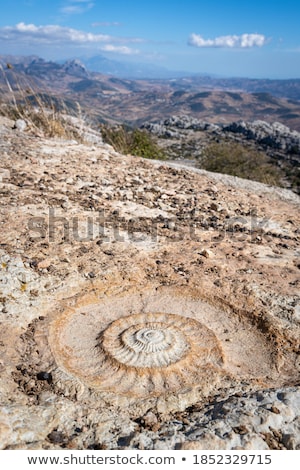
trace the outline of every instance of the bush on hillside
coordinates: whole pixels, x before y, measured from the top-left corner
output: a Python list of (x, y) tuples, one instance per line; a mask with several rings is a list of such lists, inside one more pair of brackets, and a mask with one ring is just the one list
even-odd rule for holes
[(111, 145), (117, 151), (124, 154), (130, 154), (151, 159), (166, 159), (164, 152), (159, 147), (152, 136), (144, 130), (136, 129), (132, 130), (124, 126), (125, 125), (112, 127), (102, 124), (100, 127), (103, 141)]
[(210, 145), (203, 151), (203, 155), (199, 166), (204, 169), (209, 171), (227, 174), (268, 184), (280, 186), (280, 181), (283, 176), (279, 168), (272, 163), (266, 154), (246, 147), (238, 143), (224, 142), (220, 143), (215, 143)]

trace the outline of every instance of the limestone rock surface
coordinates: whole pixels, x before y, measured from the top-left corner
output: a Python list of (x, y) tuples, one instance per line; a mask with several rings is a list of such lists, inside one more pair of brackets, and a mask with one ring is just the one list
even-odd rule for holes
[(0, 218), (1, 227), (0, 264), (0, 449), (299, 449), (300, 305), (299, 301), (300, 267), (299, 197), (290, 191), (169, 163), (148, 161), (129, 155), (121, 155), (105, 144), (94, 129), (82, 129), (88, 137), (86, 143), (55, 138), (49, 139), (14, 129), (14, 122), (0, 117), (0, 189), (1, 195)]

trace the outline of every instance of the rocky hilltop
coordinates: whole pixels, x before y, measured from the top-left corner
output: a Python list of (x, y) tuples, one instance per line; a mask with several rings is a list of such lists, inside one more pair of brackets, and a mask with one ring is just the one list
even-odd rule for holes
[(179, 130), (204, 131), (208, 131), (218, 136), (225, 134), (234, 134), (244, 136), (247, 140), (252, 140), (261, 145), (267, 150), (270, 148), (285, 152), (287, 155), (296, 154), (299, 162), (300, 146), (300, 133), (294, 130), (291, 131), (288, 127), (279, 122), (275, 122), (270, 124), (264, 121), (257, 120), (252, 122), (246, 122), (242, 121), (223, 124), (213, 124), (187, 116), (173, 116), (156, 123), (145, 123), (142, 127), (159, 136), (166, 138), (170, 137), (178, 138), (183, 137)]
[[(274, 165), (281, 168), (290, 175), (295, 175), (298, 182), (300, 162), (300, 133), (286, 126), (279, 122), (268, 123), (264, 121), (257, 120), (250, 122), (240, 121), (236, 121), (229, 123), (211, 123), (185, 115), (179, 116), (174, 115), (168, 118), (154, 122), (150, 122), (144, 123), (141, 127), (149, 132), (159, 138), (160, 146), (165, 149), (168, 156), (174, 159), (188, 159), (201, 166), (201, 161), (203, 153), (210, 144), (218, 142), (235, 142), (257, 151), (261, 151), (268, 156), (269, 156)], [(299, 181), (294, 188), (295, 192), (300, 192)], [(290, 187), (289, 181), (282, 182), (286, 187)]]
[[(140, 127), (146, 129), (153, 134), (164, 139), (183, 139), (186, 135), (193, 138), (193, 132), (201, 131), (206, 133), (207, 141), (211, 141), (221, 137), (228, 137), (234, 140), (244, 142), (245, 140), (249, 141), (253, 141), (257, 144), (271, 156), (278, 159), (282, 158), (293, 162), (298, 165), (300, 161), (300, 132), (293, 130), (279, 122), (275, 122), (270, 124), (264, 121), (255, 121), (249, 122), (241, 121), (222, 124), (214, 124), (194, 118), (190, 116), (171, 116), (156, 123), (148, 122)], [(203, 141), (199, 140), (199, 149)], [(190, 133), (185, 132), (190, 130)]]
[[(0, 424), (0, 445), (2, 449), (299, 449), (299, 384), (300, 368), (299, 353), (300, 309), (299, 298), (300, 268), (299, 197), (291, 191), (171, 163), (147, 160), (117, 153), (79, 119), (71, 118), (70, 123), (76, 130), (77, 139), (48, 138), (8, 119), (0, 118), (1, 167), (0, 171), (1, 209), (0, 282), (1, 314), (0, 337), (1, 401)], [(256, 131), (246, 125), (240, 127), (247, 133)], [(244, 132), (230, 129), (237, 136)]]

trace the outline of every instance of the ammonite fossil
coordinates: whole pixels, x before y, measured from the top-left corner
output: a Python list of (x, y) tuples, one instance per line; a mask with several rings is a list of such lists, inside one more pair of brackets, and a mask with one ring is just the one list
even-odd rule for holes
[(201, 383), (203, 377), (221, 366), (223, 359), (221, 346), (213, 331), (195, 319), (175, 314), (161, 313), (144, 313), (128, 315), (107, 323), (104, 329), (100, 321), (97, 331), (97, 320), (95, 316), (89, 320), (84, 312), (75, 312), (54, 323), (50, 337), (50, 344), (59, 365), (66, 372), (74, 376), (90, 387), (99, 390), (140, 397), (149, 396), (156, 396), (169, 392), (180, 391)]
[(247, 380), (270, 383), (270, 377), (278, 376), (277, 356), (273, 343), (268, 340), (265, 333), (249, 322), (247, 316), (235, 314), (228, 309), (217, 308), (187, 290), (183, 291), (170, 288), (161, 288), (157, 290), (141, 290), (113, 295), (109, 293), (101, 298), (88, 296), (78, 299), (74, 305), (57, 314), (47, 329), (47, 344), (56, 367), (50, 369), (53, 374), (53, 386), (63, 389), (67, 382), (74, 383), (78, 389), (90, 389), (91, 394), (103, 393), (109, 402), (121, 399), (156, 397), (162, 401), (172, 400), (179, 397), (182, 403), (186, 397), (186, 403), (191, 403), (225, 385), (227, 380), (240, 382)]

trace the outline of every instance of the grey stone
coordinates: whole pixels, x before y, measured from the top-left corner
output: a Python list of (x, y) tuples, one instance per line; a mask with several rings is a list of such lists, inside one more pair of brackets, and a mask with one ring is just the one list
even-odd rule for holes
[(17, 119), (15, 122), (14, 127), (16, 129), (19, 131), (23, 132), (27, 127), (27, 125), (25, 121), (26, 120), (21, 119)]

